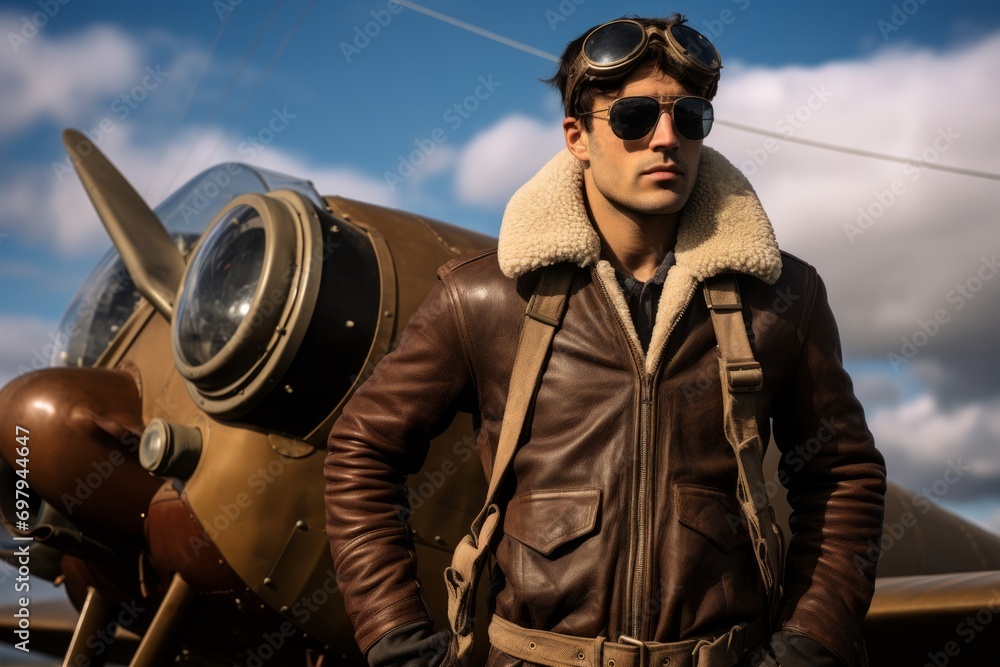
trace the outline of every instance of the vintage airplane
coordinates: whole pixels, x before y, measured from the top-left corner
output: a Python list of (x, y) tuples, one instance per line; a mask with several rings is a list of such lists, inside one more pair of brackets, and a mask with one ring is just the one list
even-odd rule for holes
[[(51, 367), (18, 377), (0, 391), (0, 512), (11, 536), (2, 555), (17, 568), (29, 561), (30, 576), (60, 583), (74, 609), (32, 605), (27, 623), (19, 605), (3, 610), (4, 640), (62, 657), (63, 665), (100, 665), (108, 661), (144, 666), (180, 661), (202, 665), (364, 665), (339, 596), (325, 532), (322, 469), (326, 436), (342, 405), (395, 342), (435, 280), (435, 268), (453, 257), (494, 245), (495, 239), (437, 221), (336, 196), (321, 197), (308, 182), (235, 162), (207, 169), (152, 210), (97, 148), (80, 133), (67, 129), (63, 142), (115, 246), (99, 263), (66, 310)], [(889, 491), (877, 591), (864, 629), (873, 665), (1000, 665), (1000, 538), (938, 508), (924, 497), (893, 485)], [(409, 480), (412, 524), (420, 575), (439, 621), (446, 609), (441, 573), (480, 506), (485, 484), (474, 445), (472, 419), (463, 414), (433, 444), (424, 471)], [(773, 501), (787, 522), (788, 506), (777, 484)], [(777, 480), (771, 455), (766, 478)]]

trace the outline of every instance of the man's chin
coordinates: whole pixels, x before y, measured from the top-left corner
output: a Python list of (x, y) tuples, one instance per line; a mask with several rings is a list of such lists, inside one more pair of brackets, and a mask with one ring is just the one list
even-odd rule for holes
[(675, 192), (659, 192), (651, 196), (638, 198), (632, 203), (631, 207), (638, 211), (648, 215), (669, 215), (678, 213), (686, 204), (688, 197), (679, 194)]

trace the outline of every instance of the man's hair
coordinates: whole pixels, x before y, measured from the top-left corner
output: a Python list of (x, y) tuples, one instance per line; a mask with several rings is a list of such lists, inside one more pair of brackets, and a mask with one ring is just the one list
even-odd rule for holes
[[(595, 98), (600, 95), (616, 96), (626, 78), (638, 69), (651, 64), (659, 71), (674, 78), (692, 94), (706, 97), (712, 81), (692, 70), (673, 56), (662, 41), (657, 39), (652, 40), (641, 60), (621, 76), (605, 79), (590, 79), (583, 76), (573, 92), (567, 90), (572, 69), (579, 56), (586, 37), (599, 26), (594, 26), (567, 45), (560, 59), (559, 69), (555, 75), (542, 81), (559, 90), (562, 97), (565, 115), (575, 117), (580, 113), (592, 111)], [(666, 30), (673, 25), (686, 23), (687, 19), (678, 12), (664, 18), (649, 18), (626, 16), (621, 18), (636, 21), (644, 27), (654, 26)], [(593, 128), (592, 116), (586, 115), (581, 118), (585, 131), (590, 132)], [(571, 93), (572, 99), (566, 97)]]

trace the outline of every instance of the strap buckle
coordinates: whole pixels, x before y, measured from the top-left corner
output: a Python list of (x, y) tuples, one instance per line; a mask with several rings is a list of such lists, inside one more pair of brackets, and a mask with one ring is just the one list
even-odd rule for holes
[(729, 389), (733, 392), (754, 392), (763, 389), (763, 374), (761, 364), (755, 360), (735, 361), (727, 362), (725, 366)]
[(634, 646), (638, 649), (638, 662), (637, 667), (648, 667), (649, 661), (649, 650), (645, 643), (642, 641), (627, 635), (621, 635), (619, 638), (619, 643)]

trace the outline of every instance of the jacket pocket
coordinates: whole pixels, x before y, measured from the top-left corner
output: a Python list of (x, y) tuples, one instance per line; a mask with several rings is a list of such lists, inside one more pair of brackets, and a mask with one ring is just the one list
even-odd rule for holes
[(602, 539), (603, 521), (601, 502), (603, 492), (597, 488), (570, 488), (553, 490), (536, 490), (517, 495), (508, 503), (504, 520), (504, 533), (496, 552), (497, 564), (505, 578), (505, 585), (496, 598), (496, 611), (501, 617), (524, 624), (547, 623), (547, 619), (563, 618), (568, 609), (580, 609), (594, 604), (595, 572), (608, 562), (606, 540)]
[(550, 556), (560, 547), (593, 531), (597, 525), (600, 507), (601, 490), (597, 488), (535, 491), (516, 496), (508, 503), (504, 521), (504, 532), (519, 542), (545, 556)]
[(713, 488), (690, 484), (676, 484), (675, 489), (675, 510), (679, 523), (701, 534), (723, 551), (728, 553), (751, 539), (734, 498), (727, 493)]
[(722, 627), (729, 627), (741, 621), (751, 621), (761, 614), (764, 599), (763, 588), (751, 545), (750, 536), (745, 526), (734, 495), (714, 488), (690, 484), (677, 484), (674, 489), (674, 513), (676, 521), (676, 555), (673, 565), (678, 575), (678, 583), (683, 586), (683, 593), (678, 600), (677, 615), (683, 635), (698, 635)]

